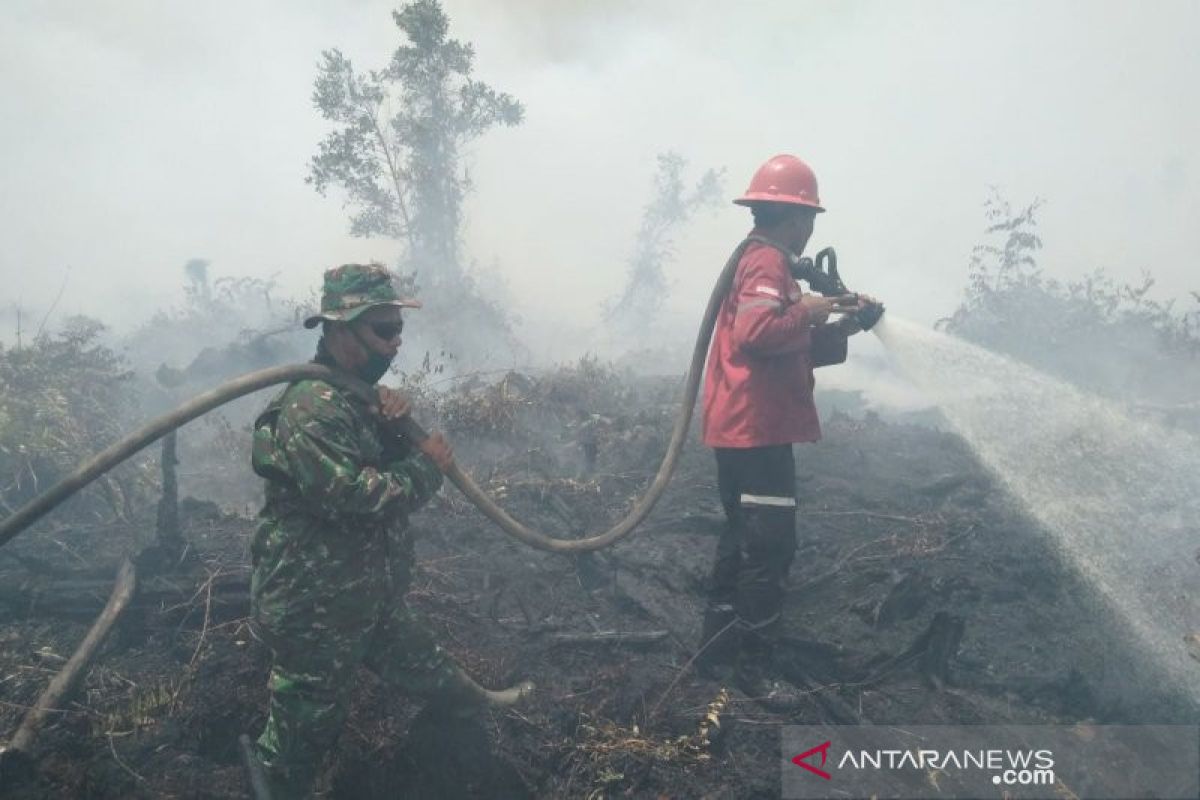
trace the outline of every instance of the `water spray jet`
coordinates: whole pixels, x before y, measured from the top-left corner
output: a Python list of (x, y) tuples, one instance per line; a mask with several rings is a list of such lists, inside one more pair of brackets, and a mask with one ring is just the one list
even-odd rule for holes
[(1123, 407), (972, 343), (890, 316), (874, 330), (904, 374), (928, 396), (981, 460), (1038, 521), (1067, 563), (1073, 565), (1126, 624), (1138, 646), (1162, 666), (1181, 694), (1200, 708), (1196, 663), (1189, 658), (1185, 640), (1200, 622), (1200, 595), (1197, 591), (1196, 536), (1200, 526), (1200, 443), (1188, 435), (1130, 415)]

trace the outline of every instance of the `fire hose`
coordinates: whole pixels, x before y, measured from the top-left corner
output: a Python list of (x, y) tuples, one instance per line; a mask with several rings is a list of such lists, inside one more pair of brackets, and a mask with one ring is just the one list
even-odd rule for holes
[[(734, 250), (716, 281), (703, 316), (685, 381), (683, 396), (666, 452), (648, 489), (621, 520), (605, 532), (578, 539), (559, 539), (524, 526), (499, 506), (454, 462), (444, 473), (483, 514), (512, 537), (536, 549), (560, 553), (575, 553), (599, 550), (622, 540), (646, 518), (662, 495), (674, 471), (690, 425), (709, 343), (719, 310), (732, 284), (739, 260), (748, 245), (756, 241), (779, 247), (757, 237), (750, 237)], [(376, 401), (376, 391), (363, 381), (321, 365), (311, 363), (274, 367), (246, 374), (200, 395), (168, 413), (152, 421), (85, 461), (71, 474), (0, 522), (0, 547), (89, 483), (168, 433), (218, 407), (243, 396), (277, 384), (309, 380), (323, 380), (357, 394), (373, 405)], [(792, 276), (806, 281), (823, 295), (849, 294), (838, 275), (832, 247), (819, 252), (817, 262), (791, 257)], [(428, 434), (410, 415), (401, 422), (401, 433), (412, 442), (422, 441)], [(858, 312), (857, 322), (864, 329), (869, 329), (883, 312), (882, 304), (871, 304)]]

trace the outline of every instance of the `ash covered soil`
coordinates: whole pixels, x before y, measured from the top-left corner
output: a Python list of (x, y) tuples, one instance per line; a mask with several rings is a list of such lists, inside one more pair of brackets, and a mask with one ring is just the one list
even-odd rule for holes
[[(928, 427), (885, 422), (874, 415), (826, 414), (823, 442), (797, 447), (800, 544), (786, 603), (785, 677), (808, 691), (805, 707), (783, 716), (689, 668), (697, 643), (707, 575), (722, 524), (712, 456), (693, 432), (671, 486), (647, 522), (624, 542), (594, 555), (572, 558), (534, 551), (505, 537), (450, 487), (414, 518), (420, 560), (409, 601), (425, 613), (439, 640), (481, 681), (493, 687), (531, 678), (539, 687), (533, 700), (518, 709), (453, 720), (385, 690), (367, 671), (359, 674), (352, 714), (321, 783), (324, 796), (336, 798), (405, 797), (776, 797), (779, 793), (779, 725), (792, 723), (959, 724), (1065, 722), (1196, 722), (1195, 713), (1142, 655), (1112, 614), (957, 436)], [(180, 510), (189, 551), (181, 563), (141, 565), (141, 591), (67, 706), (53, 714), (30, 759), (4, 765), (0, 796), (29, 798), (238, 798), (248, 796), (235, 747), (238, 733), (259, 731), (264, 720), (269, 654), (249, 635), (246, 560), (254, 518), (222, 511), (213, 503), (185, 499)], [(677, 381), (634, 380), (586, 364), (538, 378), (514, 374), (437, 397), (412, 387), (425, 406), (423, 418), (448, 431), (463, 465), (520, 520), (563, 537), (601, 530), (620, 517), (656, 471), (675, 410)], [(154, 508), (114, 525), (72, 524), (70, 507), (0, 551), (0, 730), (6, 739), (82, 637), (106, 598), (119, 562), (154, 539)], [(702, 739), (697, 731), (714, 700), (720, 707), (720, 734)], [(231, 465), (228, 480), (245, 485), (252, 475)]]

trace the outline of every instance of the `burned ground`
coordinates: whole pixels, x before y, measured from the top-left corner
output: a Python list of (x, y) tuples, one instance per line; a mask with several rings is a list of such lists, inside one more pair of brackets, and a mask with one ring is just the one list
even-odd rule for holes
[[(835, 412), (826, 419), (824, 441), (797, 449), (801, 542), (787, 601), (786, 675), (811, 691), (805, 708), (785, 717), (692, 671), (706, 578), (722, 521), (711, 454), (692, 436), (670, 488), (645, 525), (612, 549), (578, 559), (541, 553), (507, 539), (449, 487), (415, 519), (420, 563), (411, 596), (441, 640), (483, 683), (496, 686), (528, 678), (539, 684), (535, 700), (515, 710), (456, 721), (386, 692), (369, 673), (360, 674), (352, 715), (323, 780), (329, 797), (771, 797), (779, 795), (779, 724), (816, 721), (892, 723), (1197, 722), (1189, 704), (1171, 695), (1107, 609), (956, 436), (930, 428)], [(186, 497), (179, 510), (189, 551), (177, 562), (142, 560), (140, 596), (105, 646), (73, 700), (43, 730), (32, 761), (5, 763), (0, 795), (12, 797), (246, 797), (235, 737), (262, 726), (268, 656), (246, 628), (247, 543), (255, 520)], [(602, 529), (621, 515), (657, 468), (674, 411), (675, 381), (631, 380), (587, 364), (537, 378), (514, 375), (438, 397), (418, 390), (429, 418), (452, 433), (461, 461), (515, 516), (546, 531), (569, 536)], [(155, 509), (140, 509), (129, 522), (75, 524), (68, 508), (0, 551), (0, 729), (10, 733), (103, 606), (119, 561), (154, 540)], [(721, 735), (711, 742), (697, 733), (713, 701), (720, 707)], [(233, 464), (230, 480), (250, 480)]]

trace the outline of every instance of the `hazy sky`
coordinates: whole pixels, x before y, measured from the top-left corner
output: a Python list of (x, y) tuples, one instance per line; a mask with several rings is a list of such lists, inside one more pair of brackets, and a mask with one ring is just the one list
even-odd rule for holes
[[(487, 135), (468, 155), (477, 190), (468, 207), (467, 250), (483, 264), (499, 263), (527, 319), (594, 321), (601, 301), (618, 290), (658, 152), (673, 148), (700, 168), (726, 166), (730, 197), (741, 190), (758, 164), (776, 152), (793, 151), (815, 166), (828, 212), (819, 219), (813, 245), (836, 244), (848, 282), (925, 323), (952, 311), (964, 284), (966, 262), (983, 226), (981, 202), (994, 183), (1016, 204), (1042, 196), (1046, 267), (1067, 278), (1100, 266), (1131, 279), (1145, 266), (1159, 276), (1163, 297), (1198, 287), (1200, 192), (1199, 2), (796, 2), (445, 0), (454, 35), (476, 44), (478, 76), (526, 103), (527, 124)], [(338, 46), (361, 67), (383, 66), (399, 40), (389, 12), (399, 3), (300, 0), (185, 3), (138, 0), (71, 2), (9, 0), (0, 19), (0, 142), (2, 270), (8, 308), (44, 309), (67, 280), (57, 315), (84, 311), (114, 323), (135, 321), (180, 298), (183, 262), (193, 257), (211, 258), (213, 275), (277, 275), (286, 291), (307, 295), (324, 267), (343, 261), (394, 256), (392, 242), (350, 238), (339, 196), (322, 199), (303, 182), (308, 160), (326, 130), (309, 99), (320, 50)], [(714, 277), (749, 222), (745, 210), (727, 204), (689, 225), (671, 269), (673, 313), (698, 317)]]

